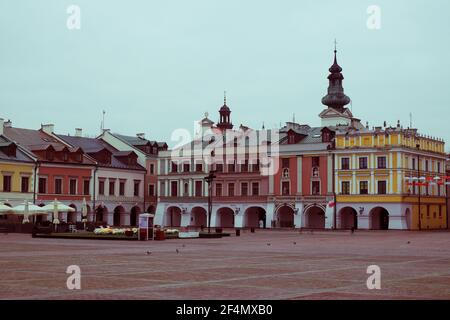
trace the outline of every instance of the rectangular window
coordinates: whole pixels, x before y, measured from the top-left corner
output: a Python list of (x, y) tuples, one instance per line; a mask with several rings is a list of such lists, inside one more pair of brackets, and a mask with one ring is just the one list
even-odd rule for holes
[(99, 181), (99, 195), (104, 195), (104, 188), (105, 190), (104, 185), (105, 187), (104, 181)]
[(289, 168), (289, 158), (283, 158), (282, 161), (282, 168)]
[(178, 166), (176, 162), (172, 161), (171, 164), (171, 172), (174, 173), (178, 172)]
[(248, 160), (245, 160), (244, 163), (241, 163), (241, 172), (248, 172), (249, 162)]
[(252, 185), (252, 195), (256, 196), (259, 195), (259, 183), (257, 182), (253, 182)]
[(229, 163), (228, 166), (228, 172), (235, 172), (235, 164), (233, 163)]
[(109, 181), (109, 194), (110, 196), (114, 196), (115, 194), (115, 181)]
[(22, 193), (26, 193), (29, 192), (29, 177), (22, 177), (21, 180), (21, 191)]
[(387, 185), (386, 181), (379, 181), (377, 182), (378, 188), (378, 194), (386, 194), (387, 192)]
[(155, 170), (154, 169), (154, 164), (150, 164), (150, 174), (153, 175), (154, 175)]
[(223, 172), (223, 164), (219, 163), (217, 163), (216, 166), (216, 171), (219, 172)]
[(283, 181), (282, 184), (282, 195), (290, 195), (290, 188), (289, 181)]
[(7, 175), (3, 176), (3, 192), (11, 192), (11, 177), (12, 176)]
[(140, 196), (139, 195), (140, 181), (134, 181), (134, 196), (136, 197)]
[(350, 159), (348, 158), (341, 158), (341, 169), (344, 170), (349, 170), (350, 168)]
[(215, 185), (216, 195), (218, 197), (222, 196), (222, 184), (220, 183), (218, 183)]
[(319, 195), (320, 193), (320, 181), (312, 181), (312, 194), (315, 195)]
[(77, 180), (75, 179), (70, 179), (69, 184), (69, 191), (71, 195), (76, 195), (77, 193)]
[(174, 197), (178, 196), (178, 182), (176, 181), (171, 181), (171, 196)]
[(241, 184), (241, 196), (248, 196), (248, 183), (244, 182), (242, 183)]
[(89, 195), (90, 193), (90, 180), (84, 180), (83, 185), (83, 191), (84, 195)]
[(235, 187), (234, 189), (234, 183), (229, 183), (228, 186), (228, 196), (234, 196), (235, 192), (234, 191)]
[(441, 164), (439, 161), (437, 164), (437, 172), (440, 173), (441, 171)]
[(429, 170), (429, 162), (427, 159), (425, 162), (425, 171), (428, 172)]
[(202, 172), (203, 170), (203, 168), (202, 163), (197, 163), (196, 166), (196, 172)]
[(368, 194), (368, 181), (360, 181), (360, 194)]
[(359, 160), (359, 169), (367, 169), (368, 167), (368, 158), (366, 157), (360, 157)]
[(382, 156), (377, 158), (377, 167), (380, 169), (385, 169), (387, 166), (386, 161), (386, 157)]
[(125, 183), (124, 181), (120, 181), (119, 186), (119, 194), (120, 196), (124, 196), (125, 194)]
[(350, 182), (348, 181), (342, 181), (341, 184), (341, 193), (345, 195), (349, 195), (350, 193)]
[(203, 193), (203, 182), (201, 181), (195, 181), (195, 196), (197, 197), (201, 197)]
[(149, 184), (148, 189), (148, 195), (151, 196), (155, 196), (155, 185), (151, 184)]
[(47, 179), (45, 178), (39, 178), (38, 191), (38, 192), (42, 194), (47, 193)]
[(55, 178), (55, 194), (62, 194), (63, 190), (62, 192), (62, 179), (60, 178)]
[(188, 163), (184, 163), (183, 166), (183, 172), (190, 172), (190, 164)]
[(320, 165), (320, 157), (312, 157), (312, 167), (319, 167)]

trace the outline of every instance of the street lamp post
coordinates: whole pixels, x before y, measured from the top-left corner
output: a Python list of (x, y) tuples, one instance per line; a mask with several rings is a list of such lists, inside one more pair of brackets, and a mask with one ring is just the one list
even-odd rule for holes
[(208, 184), (208, 233), (210, 233), (211, 220), (212, 206), (212, 188), (213, 182), (216, 177), (215, 174), (214, 176), (215, 171), (210, 171), (209, 175), (204, 178), (204, 179)]
[[(421, 191), (420, 172), (420, 155), (418, 152), (417, 157), (417, 175), (418, 181), (417, 179), (418, 189), (418, 220), (419, 224), (418, 227), (420, 231), (421, 229)], [(420, 144), (416, 144), (416, 147), (419, 152), (420, 150)]]

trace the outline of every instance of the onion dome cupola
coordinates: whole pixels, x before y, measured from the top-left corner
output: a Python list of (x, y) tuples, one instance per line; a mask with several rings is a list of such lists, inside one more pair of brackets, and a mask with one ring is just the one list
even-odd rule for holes
[(334, 54), (334, 63), (329, 69), (330, 73), (328, 77), (329, 81), (328, 94), (322, 98), (322, 104), (323, 104), (340, 112), (344, 112), (344, 106), (351, 102), (350, 98), (344, 94), (344, 89), (342, 85), (342, 82), (344, 78), (342, 74), (342, 69), (337, 62), (337, 51), (335, 47)]
[(217, 123), (217, 127), (222, 130), (232, 129), (233, 127), (230, 116), (231, 115), (231, 111), (226, 102), (226, 91), (224, 94), (224, 105), (220, 108), (219, 113), (219, 122)]

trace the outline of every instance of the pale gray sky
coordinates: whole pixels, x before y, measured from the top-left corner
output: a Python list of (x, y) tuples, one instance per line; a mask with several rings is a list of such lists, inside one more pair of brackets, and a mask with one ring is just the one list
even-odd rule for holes
[[(264, 121), (269, 128), (291, 119), (294, 112), (298, 122), (319, 125), (318, 115), (324, 107), (320, 101), (326, 92), (328, 69), (332, 62), (333, 40), (338, 40), (338, 61), (343, 68), (345, 92), (353, 99), (353, 114), (372, 125), (381, 125), (384, 120), (393, 126), (399, 118), (406, 127), (409, 123), (409, 112), (413, 113), (413, 125), (423, 133), (444, 138), (450, 143), (448, 124), (450, 117), (450, 36), (450, 1), (388, 0), (371, 1), (361, 0), (330, 1), (296, 0), (283, 1), (239, 0), (214, 1), (210, 0), (136, 0), (132, 1), (82, 0), (0, 0), (0, 117), (12, 119), (14, 126), (39, 128), (41, 123), (55, 123), (57, 132), (74, 134), (74, 127), (83, 127), (85, 134), (99, 134), (102, 110), (106, 110), (106, 127), (125, 134), (145, 132), (149, 138), (169, 141), (174, 128), (192, 129), (194, 121), (200, 119), (207, 110), (212, 120), (217, 121), (217, 111), (223, 103), (223, 91), (227, 90), (233, 123), (259, 128)], [(75, 4), (81, 8), (81, 30), (71, 30), (66, 28), (67, 6)], [(381, 7), (381, 30), (367, 29), (367, 8), (370, 4)]]

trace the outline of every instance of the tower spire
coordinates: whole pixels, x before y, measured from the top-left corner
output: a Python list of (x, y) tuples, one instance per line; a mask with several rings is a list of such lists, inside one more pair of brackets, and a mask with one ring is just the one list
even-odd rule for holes
[(342, 74), (342, 69), (339, 65), (337, 61), (337, 42), (335, 39), (334, 44), (334, 60), (333, 64), (329, 69), (330, 73), (328, 77), (329, 81), (329, 85), (327, 95), (322, 98), (322, 104), (323, 104), (340, 112), (344, 112), (344, 106), (350, 103), (350, 98), (344, 94), (344, 89), (342, 85), (342, 81), (344, 80), (344, 76)]
[(224, 91), (224, 105), (226, 105), (226, 91)]

